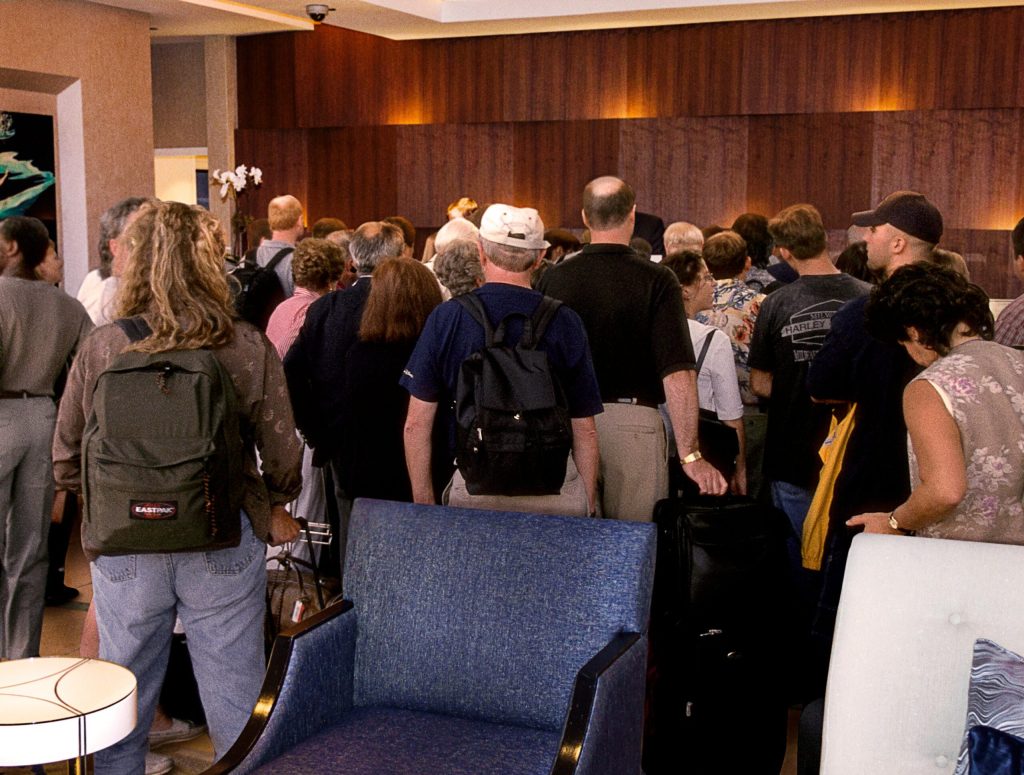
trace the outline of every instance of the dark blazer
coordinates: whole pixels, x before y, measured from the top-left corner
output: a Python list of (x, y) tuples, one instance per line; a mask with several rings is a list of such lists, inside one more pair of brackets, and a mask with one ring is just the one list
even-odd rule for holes
[(664, 255), (665, 250), (663, 238), (665, 230), (665, 224), (660, 217), (637, 210), (635, 214), (635, 225), (632, 237), (641, 237), (651, 244), (653, 255)]
[(303, 325), (294, 343), (284, 358), (284, 366), (296, 424), (314, 451), (314, 464), (319, 465), (332, 453), (337, 442), (343, 397), (341, 389), (345, 379), (346, 354), (357, 341), (361, 317), (370, 291), (371, 277), (359, 277), (356, 283), (343, 291), (333, 291), (314, 302), (309, 308)]

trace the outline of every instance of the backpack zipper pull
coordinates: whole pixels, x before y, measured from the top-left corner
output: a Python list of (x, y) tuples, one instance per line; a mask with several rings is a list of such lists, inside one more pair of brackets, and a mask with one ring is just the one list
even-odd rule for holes
[(160, 372), (157, 379), (159, 388), (162, 393), (166, 395), (170, 395), (170, 390), (167, 386), (167, 377), (172, 373), (172, 367), (169, 365), (165, 365)]

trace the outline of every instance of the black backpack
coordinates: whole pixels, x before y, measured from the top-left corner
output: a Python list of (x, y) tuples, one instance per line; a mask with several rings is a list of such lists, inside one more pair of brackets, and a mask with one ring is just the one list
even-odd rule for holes
[[(229, 374), (210, 350), (200, 349), (149, 353), (130, 351), (120, 353), (98, 377), (92, 395), (92, 408), (83, 433), (82, 452), (85, 545), (102, 554), (207, 550), (239, 545), (243, 479), (243, 452), (236, 395)], [(149, 328), (140, 317), (115, 321), (133, 342), (149, 336)]]
[(235, 299), (235, 307), (240, 317), (265, 331), (270, 316), (275, 308), (286, 298), (284, 288), (275, 270), (282, 260), (293, 252), (293, 248), (287, 247), (279, 250), (264, 268), (258, 265), (255, 250), (249, 251), (241, 262), (230, 274), (237, 284)]
[[(456, 298), (485, 330), (485, 346), (465, 359), (460, 369), (455, 404), (457, 439), (456, 463), (466, 482), (467, 491), (474, 495), (542, 495), (559, 493), (566, 473), (566, 464), (572, 445), (572, 427), (564, 390), (551, 368), (546, 352), (535, 349), (562, 302), (544, 296), (532, 317), (519, 313), (508, 314), (493, 330), (481, 300), (472, 292)], [(526, 318), (518, 344), (505, 344), (506, 327), (512, 317)]]

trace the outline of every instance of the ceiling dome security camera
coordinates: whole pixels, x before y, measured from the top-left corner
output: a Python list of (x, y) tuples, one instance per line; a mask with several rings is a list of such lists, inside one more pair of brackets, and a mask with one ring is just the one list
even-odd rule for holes
[(307, 15), (315, 22), (321, 22), (325, 19), (329, 12), (335, 10), (326, 4), (307, 4), (305, 8)]

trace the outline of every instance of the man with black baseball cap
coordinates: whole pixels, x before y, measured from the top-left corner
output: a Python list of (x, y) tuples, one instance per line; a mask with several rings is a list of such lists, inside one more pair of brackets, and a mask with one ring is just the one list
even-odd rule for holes
[(887, 278), (900, 266), (917, 261), (929, 259), (943, 232), (943, 219), (937, 208), (922, 194), (911, 191), (897, 191), (888, 196), (873, 210), (854, 213), (850, 219), (855, 226), (868, 227), (865, 237), (867, 244), (869, 268), (882, 271)]
[[(811, 396), (820, 402), (856, 404), (854, 426), (833, 492), (828, 540), (823, 567), (823, 590), (815, 625), (816, 635), (821, 638), (821, 663), (827, 663), (835, 617), (847, 556), (853, 533), (844, 525), (848, 518), (868, 511), (891, 511), (911, 494), (902, 395), (907, 384), (920, 370), (901, 346), (878, 341), (864, 328), (867, 295), (848, 302), (832, 318), (830, 332), (808, 371), (807, 384)], [(875, 209), (852, 214), (852, 224), (869, 228), (865, 234), (869, 266), (888, 278), (903, 265), (928, 260), (943, 231), (942, 215), (924, 195), (910, 191), (897, 191), (884, 198)]]

